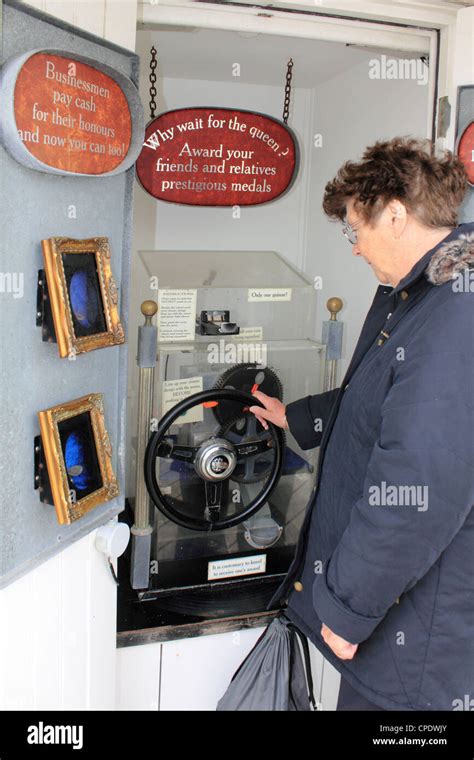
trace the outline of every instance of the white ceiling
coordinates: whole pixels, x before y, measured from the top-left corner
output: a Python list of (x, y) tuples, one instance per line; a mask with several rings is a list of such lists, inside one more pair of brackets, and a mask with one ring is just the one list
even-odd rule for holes
[[(348, 69), (383, 53), (395, 56), (396, 51), (384, 51), (379, 48), (360, 48), (339, 43), (261, 34), (167, 26), (151, 30), (139, 29), (137, 33), (137, 51), (142, 58), (142, 65), (145, 70), (148, 66), (150, 48), (154, 44), (158, 52), (158, 74), (166, 78), (193, 79), (213, 81), (228, 81), (232, 76), (232, 64), (240, 63), (240, 82), (245, 83), (284, 86), (287, 61), (292, 56), (294, 63), (292, 85), (304, 88), (316, 86)], [(405, 58), (410, 56), (406, 52), (397, 54)]]

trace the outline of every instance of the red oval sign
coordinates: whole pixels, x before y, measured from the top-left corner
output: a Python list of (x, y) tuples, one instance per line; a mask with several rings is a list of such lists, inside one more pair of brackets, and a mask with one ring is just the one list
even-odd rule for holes
[(457, 153), (465, 168), (467, 173), (469, 183), (474, 186), (474, 120), (466, 128), (459, 139)]
[(25, 62), (17, 76), (14, 92), (14, 114), (19, 136), (27, 150), (37, 159), (48, 166), (69, 172), (96, 175), (112, 171), (123, 162), (129, 149), (132, 135), (132, 121), (127, 99), (118, 84), (109, 76), (88, 64), (61, 56), (48, 53), (36, 53)]
[(226, 108), (196, 107), (165, 112), (148, 124), (142, 151), (136, 163), (137, 177), (143, 188), (155, 198), (181, 204), (211, 206), (256, 205), (268, 202), (282, 195), (291, 185), (296, 175), (298, 153), (297, 142), (289, 128), (277, 120), (263, 114)]

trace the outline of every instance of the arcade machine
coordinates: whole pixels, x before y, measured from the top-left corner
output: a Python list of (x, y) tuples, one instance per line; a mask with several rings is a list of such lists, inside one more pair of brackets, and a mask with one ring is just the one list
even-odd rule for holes
[(318, 450), (302, 451), (290, 433), (270, 424), (266, 431), (248, 407), (258, 403), (252, 394), (256, 389), (287, 402), (325, 390), (325, 345), (314, 340), (316, 293), (313, 283), (274, 252), (142, 251), (140, 255), (146, 280), (156, 287), (153, 298), (142, 302), (145, 324), (139, 328), (138, 358), (139, 374), (135, 476), (135, 494), (125, 515), (132, 532), (131, 545), (120, 566), (127, 592), (119, 589), (119, 630), (219, 618), (265, 611), (268, 601), (288, 570), (314, 483)]

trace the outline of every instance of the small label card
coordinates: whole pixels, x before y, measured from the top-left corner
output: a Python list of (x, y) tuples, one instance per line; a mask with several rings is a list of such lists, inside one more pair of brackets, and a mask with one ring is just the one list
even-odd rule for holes
[(239, 334), (235, 335), (235, 340), (242, 340), (256, 342), (261, 342), (263, 339), (263, 326), (256, 326), (254, 327), (241, 327)]
[(208, 580), (219, 579), (229, 577), (249, 575), (265, 572), (266, 566), (266, 554), (256, 555), (237, 558), (231, 558), (222, 560), (210, 561), (208, 564)]
[(292, 288), (248, 288), (248, 302), (261, 301), (261, 302), (268, 301), (291, 301), (292, 297)]

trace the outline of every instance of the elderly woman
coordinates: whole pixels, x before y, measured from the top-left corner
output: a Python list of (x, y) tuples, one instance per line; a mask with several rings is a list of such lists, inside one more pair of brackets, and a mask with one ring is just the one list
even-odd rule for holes
[(474, 224), (457, 225), (458, 211), (467, 187), (463, 165), (449, 153), (441, 159), (430, 154), (429, 142), (398, 138), (369, 147), (360, 162), (346, 162), (325, 189), (323, 207), (328, 217), (345, 222), (343, 230), (354, 252), (369, 264), (380, 282), (341, 388), (282, 405), (277, 399), (255, 392), (266, 408), (250, 407), (265, 427), (267, 420), (289, 429), (303, 450), (320, 446), (318, 478), (290, 570), (268, 606), (286, 606), (286, 613), (342, 675), (338, 709), (387, 710), (439, 710), (474, 709), (474, 270)]

